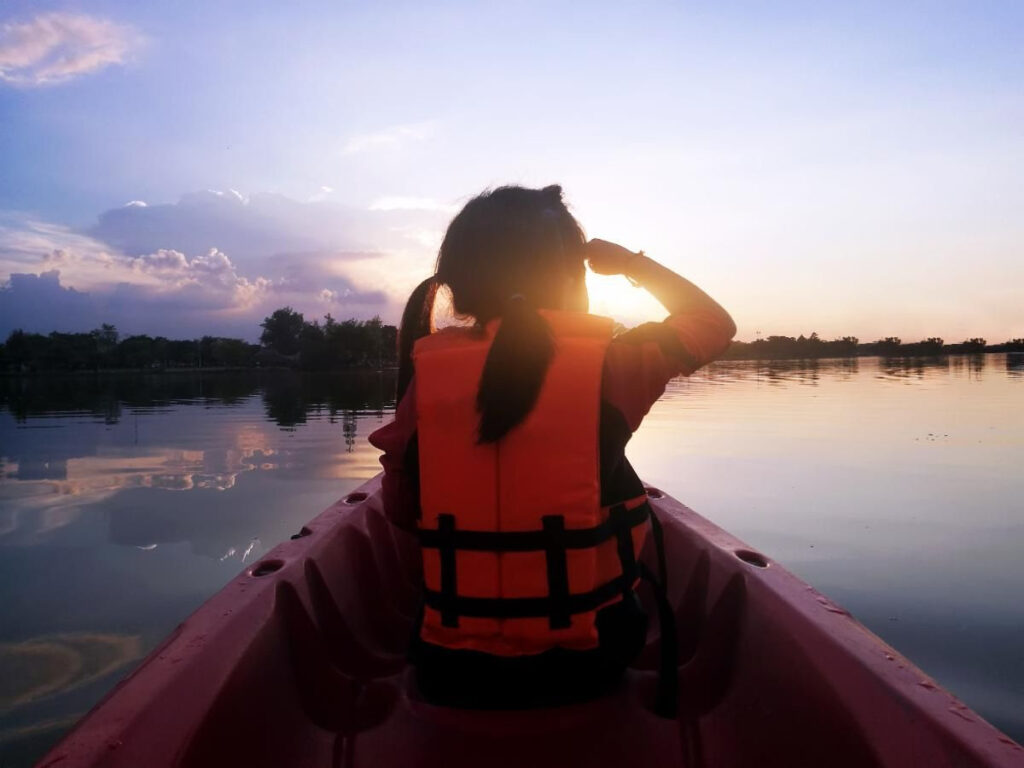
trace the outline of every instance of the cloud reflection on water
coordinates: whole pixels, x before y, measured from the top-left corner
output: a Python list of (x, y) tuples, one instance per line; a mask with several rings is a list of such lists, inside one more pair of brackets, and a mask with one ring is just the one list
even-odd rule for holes
[[(1022, 537), (1019, 465), (1024, 421), (1020, 408), (1024, 354), (922, 358), (722, 362), (672, 384), (630, 444), (628, 454), (642, 475), (815, 584), (933, 674), (1003, 727), (1021, 727), (1007, 702), (1024, 704), (1007, 683), (1024, 664), (1013, 626), (1024, 626), (1019, 600)], [(247, 374), (0, 380), (0, 580), (13, 585), (0, 608), (18, 621), (0, 630), (0, 641), (22, 642), (63, 632), (128, 627), (151, 644), (242, 567), (379, 468), (378, 455), (365, 439), (392, 411), (393, 374), (338, 376)], [(86, 688), (53, 695), (54, 710), (26, 708), (28, 723), (53, 722), (95, 700)]]
[[(0, 711), (0, 754), (37, 754), (101, 697), (136, 654), (112, 666), (95, 663), (94, 642), (80, 666), (73, 651), (85, 647), (74, 636), (130, 637), (144, 653), (228, 579), (344, 493), (378, 471), (377, 453), (365, 439), (392, 406), (393, 374), (372, 372), (337, 376), (305, 376), (283, 372), (250, 372), (243, 374), (135, 376), (0, 379), (0, 586), (0, 676), (0, 700), (18, 703)], [(37, 662), (34, 672), (18, 684), (4, 670), (12, 664), (29, 672), (27, 657)], [(72, 667), (100, 671), (69, 677)]]
[(141, 638), (136, 635), (97, 634), (91, 633), (69, 633), (34, 638), (14, 643), (0, 643), (0, 706), (0, 712), (17, 708), (59, 692), (66, 693), (90, 683), (142, 656)]
[[(278, 472), (325, 478), (372, 477), (378, 466), (369, 446), (358, 442), (357, 420), (367, 414), (382, 420), (393, 385), (392, 375), (358, 374), (342, 378), (277, 374), (180, 375), (112, 377), (106, 380), (69, 378), (0, 381), (0, 402), (15, 420), (2, 426), (6, 435), (0, 489), (0, 537), (39, 535), (73, 523), (83, 511), (131, 489), (175, 491), (233, 490), (241, 474)], [(315, 417), (342, 426), (328, 450), (311, 451), (289, 440), (290, 432)]]

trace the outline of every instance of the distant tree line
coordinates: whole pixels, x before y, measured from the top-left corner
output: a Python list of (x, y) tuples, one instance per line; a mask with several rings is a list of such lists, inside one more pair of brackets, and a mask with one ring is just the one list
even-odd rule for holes
[(135, 335), (122, 337), (115, 326), (107, 324), (86, 333), (62, 333), (38, 334), (14, 329), (0, 347), (0, 371), (17, 373), (28, 372), (77, 372), (120, 369), (135, 370), (213, 369), (267, 367), (284, 367), (317, 370), (392, 366), (396, 359), (397, 329), (376, 318), (366, 321), (352, 319), (337, 322), (328, 314), (322, 321), (309, 321), (288, 306), (274, 312), (261, 323), (260, 344), (252, 344), (241, 339), (209, 336), (188, 340), (173, 340), (161, 336)]
[[(241, 339), (209, 336), (190, 340), (172, 340), (161, 336), (135, 335), (122, 337), (114, 326), (106, 324), (87, 333), (63, 333), (37, 334), (15, 329), (0, 346), (0, 372), (71, 372), (119, 369), (148, 370), (250, 368), (294, 368), (323, 371), (357, 368), (383, 368), (396, 364), (397, 327), (384, 324), (380, 319), (336, 321), (329, 313), (321, 320), (309, 320), (290, 307), (279, 308), (261, 322), (260, 344), (252, 344)], [(1024, 337), (991, 346), (982, 337), (949, 344), (937, 336), (909, 344), (894, 336), (863, 343), (853, 335), (825, 341), (815, 333), (796, 337), (774, 335), (748, 342), (734, 341), (724, 359), (804, 359), (863, 356), (903, 357), (990, 352), (1024, 351)]]
[(734, 341), (724, 357), (728, 359), (803, 359), (862, 356), (904, 357), (993, 352), (1024, 351), (1024, 338), (1018, 338), (999, 344), (989, 345), (985, 338), (971, 338), (958, 343), (947, 343), (940, 337), (931, 337), (922, 341), (905, 343), (898, 337), (887, 337), (871, 342), (861, 342), (857, 337), (847, 336), (831, 340), (821, 339), (816, 332), (810, 335), (794, 337), (773, 335), (750, 342)]
[(395, 326), (383, 324), (379, 317), (364, 321), (350, 319), (338, 322), (329, 314), (324, 316), (323, 322), (305, 320), (302, 314), (286, 306), (275, 311), (261, 323), (261, 348), (258, 357), (264, 363), (291, 363), (303, 368), (317, 370), (392, 365), (396, 362), (397, 330)]

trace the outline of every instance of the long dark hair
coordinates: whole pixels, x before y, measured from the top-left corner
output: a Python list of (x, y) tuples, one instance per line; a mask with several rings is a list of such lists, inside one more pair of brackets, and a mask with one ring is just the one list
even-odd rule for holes
[(524, 420), (535, 404), (555, 350), (549, 326), (536, 309), (565, 309), (571, 291), (577, 291), (576, 307), (585, 309), (584, 260), (585, 233), (563, 203), (561, 186), (553, 185), (538, 190), (509, 185), (485, 192), (469, 201), (451, 221), (439, 251), (435, 272), (412, 292), (404, 311), (399, 336), (398, 400), (404, 395), (413, 374), (412, 351), (416, 339), (433, 332), (433, 305), (439, 286), (450, 288), (454, 312), (482, 324), (499, 317), (501, 324), (488, 354), (478, 388), (477, 409), (480, 414), (478, 437), (479, 443), (495, 442)]

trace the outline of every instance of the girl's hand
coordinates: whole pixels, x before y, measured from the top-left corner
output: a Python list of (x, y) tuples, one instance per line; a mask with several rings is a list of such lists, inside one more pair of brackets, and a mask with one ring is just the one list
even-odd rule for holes
[(585, 257), (590, 267), (595, 273), (605, 275), (616, 275), (625, 274), (629, 264), (640, 255), (614, 243), (599, 239), (592, 239), (585, 245)]
[(595, 238), (586, 244), (584, 253), (590, 267), (596, 273), (604, 275), (624, 275), (636, 286), (640, 286), (648, 291), (673, 315), (696, 313), (717, 318), (724, 332), (728, 332), (728, 338), (732, 338), (736, 330), (735, 324), (725, 309), (693, 283), (640, 252), (635, 253), (617, 244)]

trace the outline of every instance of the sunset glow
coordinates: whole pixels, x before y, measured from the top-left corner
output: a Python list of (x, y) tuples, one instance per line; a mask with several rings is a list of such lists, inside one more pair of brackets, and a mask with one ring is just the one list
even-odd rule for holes
[(624, 325), (631, 326), (645, 321), (662, 319), (667, 312), (647, 292), (632, 285), (625, 278), (598, 275), (588, 271), (587, 278), (587, 286), (590, 299), (590, 312), (613, 317)]
[[(964, 338), (981, 335), (994, 342), (1024, 336), (1019, 287), (1024, 283), (1022, 196), (1021, 5), (990, 1), (960, 6), (783, 3), (765, 7), (725, 3), (701, 9), (656, 2), (637, 9), (602, 3), (580, 11), (532, 2), (509, 8), (468, 3), (353, 7), (311, 1), (299, 11), (276, 2), (150, 5), (124, 2), (42, 3), (18, 0), (0, 9), (0, 337), (12, 329), (82, 331), (109, 321), (125, 333), (258, 336), (258, 322), (276, 307), (290, 305), (310, 316), (396, 319), (408, 291), (429, 272), (448, 220), (473, 193), (504, 183), (559, 184), (589, 235), (641, 249), (704, 286), (734, 314), (743, 340), (761, 333)], [(593, 308), (631, 322), (663, 316), (659, 307), (621, 283), (592, 280)]]

